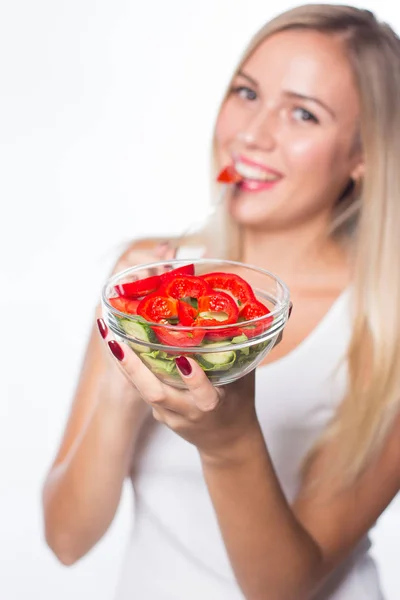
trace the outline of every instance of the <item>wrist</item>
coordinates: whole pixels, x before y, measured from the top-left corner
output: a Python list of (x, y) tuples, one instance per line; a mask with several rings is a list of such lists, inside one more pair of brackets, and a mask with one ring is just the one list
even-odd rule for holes
[(239, 467), (253, 460), (257, 456), (267, 452), (264, 438), (260, 427), (258, 421), (253, 426), (249, 428), (240, 435), (232, 439), (227, 443), (216, 446), (212, 448), (202, 449), (199, 448), (200, 457), (203, 467), (210, 468), (234, 468)]

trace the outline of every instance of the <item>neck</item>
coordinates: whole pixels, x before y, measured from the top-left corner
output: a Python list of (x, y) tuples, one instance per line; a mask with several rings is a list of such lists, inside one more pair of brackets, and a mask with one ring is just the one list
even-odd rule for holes
[(264, 268), (275, 273), (290, 285), (299, 288), (330, 285), (331, 280), (337, 280), (338, 273), (342, 273), (347, 280), (348, 274), (347, 266), (348, 258), (345, 249), (326, 235), (326, 226), (322, 227), (315, 224), (307, 224), (277, 231), (267, 231), (245, 228), (242, 232), (242, 258), (243, 262)]

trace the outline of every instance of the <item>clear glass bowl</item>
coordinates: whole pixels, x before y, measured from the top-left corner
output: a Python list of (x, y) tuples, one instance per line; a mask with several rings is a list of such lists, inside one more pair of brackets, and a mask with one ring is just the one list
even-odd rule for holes
[[(255, 369), (272, 349), (288, 320), (290, 301), (289, 291), (286, 285), (275, 275), (265, 270), (238, 262), (214, 259), (203, 259), (187, 260), (179, 259), (136, 266), (119, 273), (110, 278), (103, 287), (102, 294), (103, 317), (108, 327), (116, 339), (127, 343), (152, 372), (162, 381), (176, 388), (186, 388), (185, 384), (177, 370), (174, 358), (182, 355), (194, 359), (203, 369), (214, 386), (225, 385), (242, 377)], [(257, 299), (263, 303), (271, 312), (267, 315), (248, 321), (240, 322), (240, 332), (237, 324), (208, 327), (185, 327), (149, 322), (137, 315), (129, 315), (114, 308), (108, 300), (117, 295), (115, 291), (116, 286), (154, 275), (163, 273), (188, 264), (194, 264), (196, 276), (214, 272), (234, 273), (239, 275), (251, 285)], [(198, 346), (176, 345), (168, 345), (160, 341), (169, 332), (178, 331), (190, 336), (201, 329), (205, 334), (203, 341)], [(216, 333), (221, 335), (222, 339), (215, 341)]]

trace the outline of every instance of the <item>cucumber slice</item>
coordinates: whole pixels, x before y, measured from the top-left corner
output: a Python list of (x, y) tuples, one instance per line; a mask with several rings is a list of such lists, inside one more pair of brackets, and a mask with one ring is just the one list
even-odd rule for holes
[[(232, 339), (232, 343), (237, 344), (241, 344), (247, 341), (248, 337), (244, 334), (242, 334), (233, 338)], [(240, 353), (246, 356), (248, 356), (250, 351), (249, 347), (239, 349)]]
[[(225, 352), (209, 352), (202, 354), (197, 354), (196, 358), (199, 364), (203, 369), (205, 371), (223, 371), (228, 370), (232, 367), (235, 362), (236, 358), (236, 351), (227, 351)], [(214, 344), (210, 344), (207, 346), (217, 348), (215, 347), (227, 345), (223, 343), (216, 343)]]
[(241, 335), (233, 337), (232, 339), (232, 343), (239, 344), (247, 341), (248, 339), (248, 338), (245, 334), (241, 334)]
[(169, 353), (163, 351), (159, 351), (158, 354), (159, 354), (158, 358), (165, 360), (172, 361), (176, 358), (175, 357), (174, 355), (167, 354)]
[(176, 370), (176, 366), (174, 361), (168, 360), (164, 360), (159, 358), (155, 358), (149, 353), (142, 353), (141, 358), (146, 365), (155, 373), (173, 374)]
[[(120, 325), (125, 332), (129, 335), (139, 340), (150, 343), (158, 343), (157, 337), (149, 325), (144, 322), (139, 321), (135, 321), (127, 319), (120, 319)], [(140, 353), (150, 353), (152, 349), (148, 346), (137, 344), (133, 342), (129, 341), (128, 343), (132, 349)]]

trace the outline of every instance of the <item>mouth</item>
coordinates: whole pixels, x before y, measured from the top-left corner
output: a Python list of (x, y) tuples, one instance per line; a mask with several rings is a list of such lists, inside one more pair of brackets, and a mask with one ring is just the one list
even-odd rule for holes
[(283, 177), (283, 175), (277, 171), (241, 156), (234, 158), (234, 168), (237, 174), (241, 177), (241, 181), (236, 184), (238, 190), (249, 192), (259, 192), (272, 189)]
[(250, 160), (244, 157), (240, 156), (234, 160), (234, 166), (235, 170), (242, 178), (241, 186), (244, 183), (255, 183), (260, 184), (266, 183), (270, 184), (275, 183), (284, 177), (282, 174), (275, 170)]

